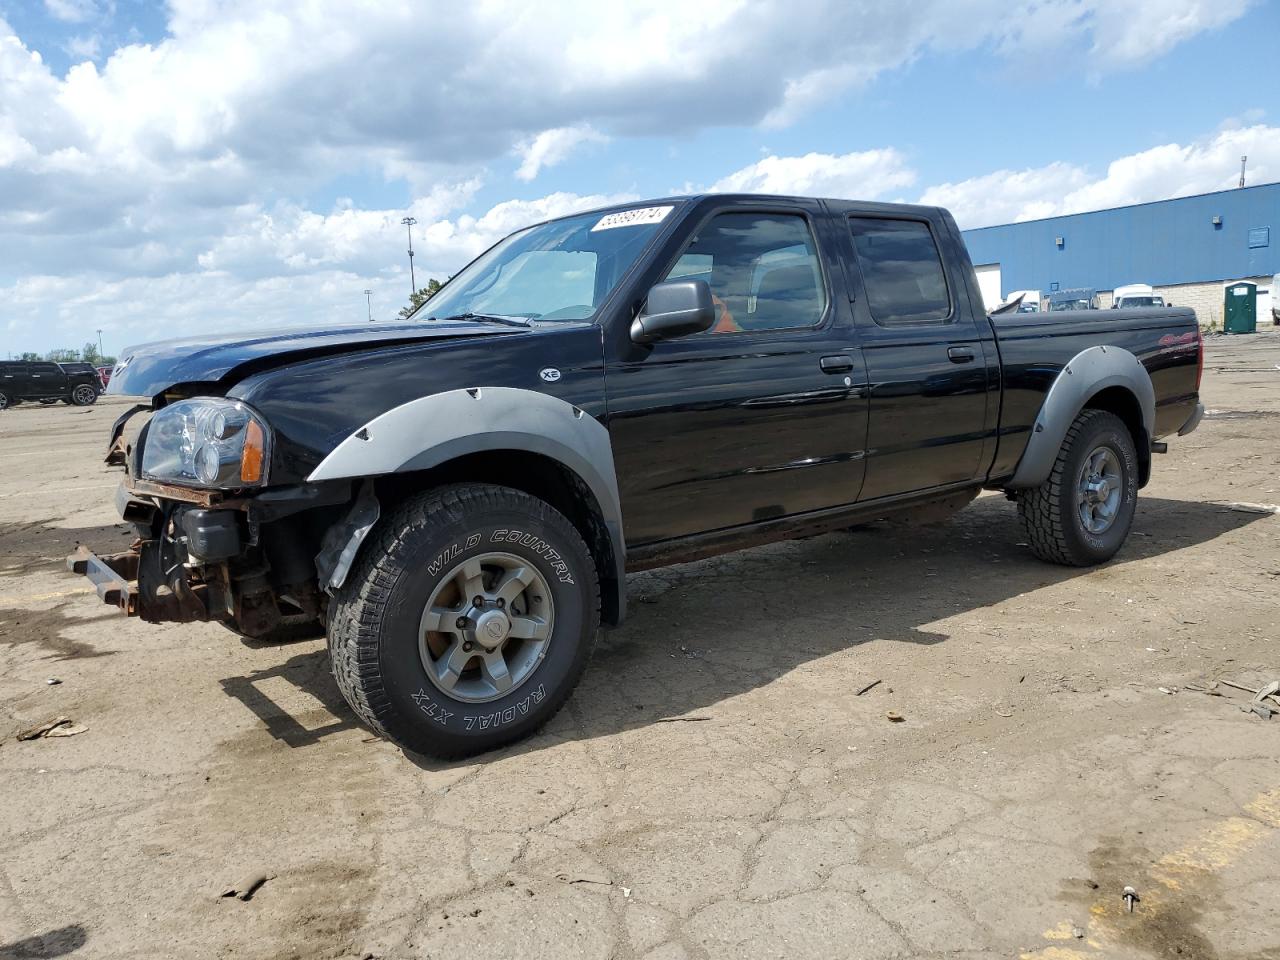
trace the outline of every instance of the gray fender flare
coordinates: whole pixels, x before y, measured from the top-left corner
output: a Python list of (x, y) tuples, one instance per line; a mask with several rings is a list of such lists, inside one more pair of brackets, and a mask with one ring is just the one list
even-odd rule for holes
[(562, 464), (586, 483), (597, 503), (611, 543), (617, 584), (616, 617), (620, 623), (624, 611), (625, 555), (620, 501), (610, 436), (603, 424), (564, 400), (535, 391), (505, 387), (483, 387), (444, 392), (416, 399), (383, 413), (349, 435), (310, 473), (309, 482), (348, 478), (359, 478), (428, 469), (469, 454), (493, 450), (517, 450), (543, 455)]
[[(1148, 439), (1153, 436), (1155, 413), (1155, 392), (1148, 373), (1136, 356), (1123, 348), (1112, 346), (1094, 346), (1080, 352), (1067, 363), (1051, 386), (1036, 419), (1026, 448), (1007, 487), (1015, 489), (1036, 487), (1047, 479), (1071, 425), (1089, 399), (1100, 391), (1113, 387), (1123, 387), (1135, 396), (1141, 409), (1144, 428)], [(1140, 447), (1142, 438), (1135, 438)]]

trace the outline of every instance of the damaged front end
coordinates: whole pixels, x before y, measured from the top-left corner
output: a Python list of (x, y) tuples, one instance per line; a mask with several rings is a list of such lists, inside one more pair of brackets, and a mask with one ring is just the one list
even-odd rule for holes
[[(114, 426), (107, 458), (125, 466), (126, 476), (117, 494), (117, 509), (137, 535), (130, 550), (100, 557), (82, 546), (66, 560), (69, 570), (89, 578), (103, 602), (151, 623), (219, 621), (247, 637), (266, 637), (281, 623), (324, 619), (327, 596), (322, 587), (340, 583), (347, 563), (369, 526), (371, 489), (357, 498), (349, 481), (265, 487), (265, 455), (271, 437), (258, 417), (241, 404), (200, 397), (179, 412), (136, 418), (145, 408), (136, 408)], [(156, 473), (170, 474), (184, 483), (155, 480)], [(247, 433), (248, 442), (235, 444), (238, 433)]]

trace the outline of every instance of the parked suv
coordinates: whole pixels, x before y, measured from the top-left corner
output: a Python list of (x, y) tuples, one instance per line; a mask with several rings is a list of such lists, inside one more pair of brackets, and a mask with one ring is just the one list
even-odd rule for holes
[(71, 405), (86, 406), (95, 403), (102, 390), (101, 382), (92, 364), (79, 362), (62, 364), (48, 361), (0, 361), (0, 410), (24, 401), (37, 401), (51, 403), (61, 400)]

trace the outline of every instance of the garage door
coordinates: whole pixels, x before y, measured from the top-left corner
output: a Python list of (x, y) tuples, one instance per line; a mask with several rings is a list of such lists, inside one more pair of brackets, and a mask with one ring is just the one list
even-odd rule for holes
[(992, 310), (1002, 302), (1001, 285), (1001, 268), (999, 263), (980, 265), (975, 267), (979, 288), (987, 310)]

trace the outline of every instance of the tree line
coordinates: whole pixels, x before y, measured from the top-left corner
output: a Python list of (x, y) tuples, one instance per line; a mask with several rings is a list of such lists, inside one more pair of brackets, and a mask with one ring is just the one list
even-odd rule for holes
[(28, 351), (21, 353), (18, 359), (25, 361), (77, 362), (81, 361), (90, 363), (96, 366), (114, 366), (117, 357), (102, 354), (95, 342), (87, 342), (81, 349), (67, 348), (59, 348), (47, 351), (43, 356), (37, 352)]

